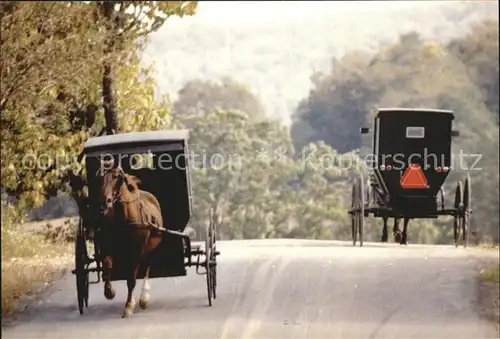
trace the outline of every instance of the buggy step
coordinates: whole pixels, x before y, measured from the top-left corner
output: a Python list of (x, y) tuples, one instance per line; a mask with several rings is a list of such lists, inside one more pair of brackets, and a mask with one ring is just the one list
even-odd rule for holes
[[(205, 255), (206, 252), (204, 248), (203, 248), (199, 245), (197, 245), (191, 248), (190, 254), (193, 256), (200, 255)], [(214, 253), (215, 256), (220, 255), (220, 251), (216, 250)]]
[[(102, 270), (102, 268), (96, 267), (92, 268), (88, 268), (84, 270), (86, 272), (84, 273), (97, 272), (101, 272)], [(76, 271), (76, 269), (74, 269), (70, 272), (73, 274), (77, 274)]]

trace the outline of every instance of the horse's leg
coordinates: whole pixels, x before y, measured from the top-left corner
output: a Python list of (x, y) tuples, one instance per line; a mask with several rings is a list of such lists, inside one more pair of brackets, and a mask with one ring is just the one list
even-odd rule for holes
[(103, 264), (103, 273), (102, 277), (104, 282), (104, 294), (107, 299), (110, 300), (114, 298), (116, 293), (114, 289), (111, 284), (111, 277), (112, 263), (113, 261), (111, 256), (107, 255), (104, 257)]
[(145, 309), (147, 308), (150, 297), (149, 290), (150, 290), (149, 279), (149, 273), (150, 269), (149, 264), (145, 270), (145, 272), (143, 282), (143, 284), (140, 297), (139, 305), (141, 309)]
[(409, 218), (404, 218), (404, 225), (402, 234), (402, 238), (400, 244), (403, 245), (407, 245), (407, 232), (409, 220)]
[(122, 318), (127, 318), (131, 316), (133, 314), (135, 306), (136, 303), (134, 298), (133, 297), (133, 292), (135, 288), (136, 284), (138, 269), (139, 264), (135, 265), (134, 265), (130, 271), (130, 275), (127, 279), (127, 285), (128, 289), (127, 300), (125, 306), (124, 312)]
[(97, 244), (95, 237), (94, 240), (94, 259), (95, 259), (98, 271), (99, 272), (102, 268), (101, 262), (102, 258), (101, 253), (99, 246), (98, 242)]
[(98, 272), (101, 272), (102, 268), (102, 261), (103, 259), (101, 254), (102, 252), (100, 248), (99, 234), (98, 230), (94, 227), (92, 227), (93, 238), (94, 250), (94, 259), (96, 262)]
[(401, 231), (399, 227), (399, 222), (400, 218), (395, 217), (394, 220), (394, 224), (393, 231), (394, 241), (398, 243), (402, 242), (401, 241)]
[(146, 309), (150, 298), (149, 289), (150, 291), (149, 278), (150, 271), (151, 265), (151, 256), (153, 255), (153, 251), (159, 244), (161, 240), (161, 237), (153, 236), (152, 237), (151, 232), (148, 237), (148, 245), (145, 249), (146, 254), (145, 254), (143, 263), (145, 270), (143, 282), (143, 286), (141, 292), (140, 298), (139, 305), (141, 309)]
[(383, 242), (387, 242), (388, 240), (388, 227), (387, 222), (388, 224), (388, 219), (387, 217), (383, 217), (383, 226), (382, 237), (381, 241)]

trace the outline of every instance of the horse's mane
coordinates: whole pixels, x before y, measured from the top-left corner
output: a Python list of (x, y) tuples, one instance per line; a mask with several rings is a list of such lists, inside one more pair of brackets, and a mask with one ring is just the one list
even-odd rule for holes
[(141, 180), (137, 177), (133, 175), (125, 174), (125, 176), (127, 187), (131, 192), (138, 190), (139, 190), (139, 185), (141, 184)]

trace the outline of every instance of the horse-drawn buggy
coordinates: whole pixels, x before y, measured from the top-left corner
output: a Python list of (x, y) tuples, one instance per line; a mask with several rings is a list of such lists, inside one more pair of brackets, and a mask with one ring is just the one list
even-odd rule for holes
[[(80, 216), (75, 245), (75, 270), (79, 311), (83, 315), (83, 308), (88, 306), (89, 284), (104, 282), (104, 295), (108, 300), (115, 297), (112, 281), (127, 280), (128, 296), (123, 317), (131, 315), (136, 304), (132, 294), (137, 279), (144, 279), (140, 300), (140, 308), (146, 308), (149, 297), (148, 278), (186, 276), (186, 267), (195, 266), (197, 273), (206, 275), (209, 306), (216, 297), (216, 259), (217, 255), (215, 222), (217, 211), (210, 209), (204, 246), (192, 244), (189, 236), (183, 232), (192, 215), (192, 196), (188, 150), (189, 131), (185, 130), (171, 131), (137, 132), (109, 135), (90, 138), (84, 145), (86, 180), (88, 196), (80, 208)], [(93, 234), (94, 256), (89, 256), (87, 242), (89, 234)], [(97, 273), (97, 279), (91, 282), (88, 275), (93, 272)]]
[[(454, 239), (457, 247), (462, 240), (465, 248), (469, 237), (471, 209), (471, 181), (468, 172), (463, 184), (459, 181), (455, 189), (454, 206), (445, 209), (445, 195), (443, 184), (452, 168), (451, 141), (452, 137), (460, 135), (458, 131), (452, 130), (453, 112), (444, 110), (424, 109), (394, 108), (395, 109), (379, 109), (374, 119), (372, 144), (373, 156), (369, 176), (366, 181), (361, 173), (353, 185), (351, 209), (347, 212), (351, 215), (353, 244), (354, 246), (359, 236), (359, 245), (363, 246), (363, 231), (366, 217), (370, 214), (384, 219), (382, 242), (388, 242), (387, 222), (389, 218), (394, 218), (393, 234), (396, 242), (407, 245), (407, 228), (410, 219), (436, 218), (443, 215), (451, 215), (454, 219)], [(399, 221), (402, 217), (405, 221), (402, 233), (399, 228)], [(370, 133), (370, 128), (362, 127), (361, 134)]]

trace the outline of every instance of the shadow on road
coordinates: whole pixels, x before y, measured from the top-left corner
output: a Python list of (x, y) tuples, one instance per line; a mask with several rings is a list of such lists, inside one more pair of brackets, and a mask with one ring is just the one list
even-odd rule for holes
[[(84, 314), (81, 316), (75, 304), (45, 303), (39, 305), (31, 311), (19, 315), (12, 321), (3, 325), (4, 328), (12, 328), (21, 326), (23, 322), (28, 321), (33, 324), (44, 324), (57, 323), (61, 324), (68, 323), (76, 323), (81, 324), (90, 323), (94, 324), (116, 320), (125, 321), (134, 319), (147, 317), (167, 320), (173, 316), (178, 316), (182, 313), (195, 313), (202, 312), (205, 308), (209, 314), (214, 307), (209, 307), (203, 295), (198, 297), (185, 297), (177, 299), (170, 299), (166, 300), (163, 298), (152, 299), (149, 307), (145, 310), (140, 309), (138, 302), (134, 314), (131, 319), (125, 320), (121, 318), (123, 312), (125, 300), (114, 300), (110, 301), (104, 300), (89, 301), (89, 307), (84, 309)], [(218, 314), (212, 311), (215, 321), (222, 320)]]

